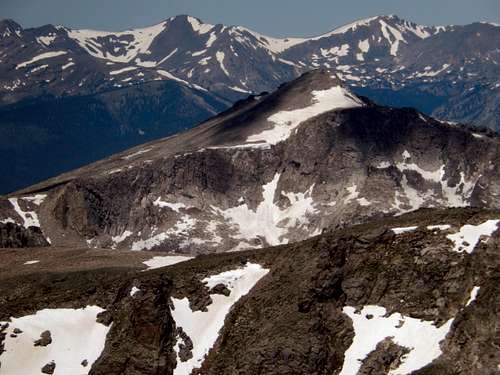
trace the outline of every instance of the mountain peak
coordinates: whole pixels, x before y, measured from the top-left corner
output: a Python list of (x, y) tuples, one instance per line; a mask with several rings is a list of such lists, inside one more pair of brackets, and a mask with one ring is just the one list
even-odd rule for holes
[(11, 35), (12, 34), (19, 34), (22, 30), (22, 26), (17, 23), (11, 19), (2, 19), (4, 20), (0, 20), (0, 36), (2, 37), (6, 37)]

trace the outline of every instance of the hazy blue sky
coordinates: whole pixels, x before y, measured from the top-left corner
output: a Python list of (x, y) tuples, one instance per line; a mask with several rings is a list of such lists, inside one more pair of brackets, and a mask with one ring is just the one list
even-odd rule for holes
[(356, 19), (382, 14), (396, 14), (403, 18), (427, 25), (464, 24), (476, 21), (486, 21), (500, 22), (500, 0), (0, 0), (0, 18), (12, 18), (26, 27), (37, 26), (48, 23), (61, 24), (76, 28), (93, 28), (109, 30), (119, 30), (153, 24), (174, 15), (183, 14), (190, 14), (210, 23), (222, 23), (228, 25), (242, 25), (272, 36), (309, 36), (319, 34)]

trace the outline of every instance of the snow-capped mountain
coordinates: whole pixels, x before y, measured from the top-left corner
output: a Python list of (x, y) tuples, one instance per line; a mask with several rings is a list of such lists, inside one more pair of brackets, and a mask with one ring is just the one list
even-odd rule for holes
[(209, 25), (192, 16), (177, 16), (150, 27), (114, 33), (90, 30), (74, 30), (60, 26), (48, 26), (24, 30), (12, 21), (4, 21), (0, 29), (0, 57), (3, 63), (0, 72), (0, 87), (3, 104), (47, 93), (58, 96), (79, 94), (119, 88), (155, 80), (176, 80), (198, 88), (204, 88), (233, 100), (247, 94), (273, 90), (283, 83), (310, 69), (322, 67), (336, 69), (341, 78), (354, 87), (370, 90), (389, 90), (404, 103), (406, 90), (410, 89), (427, 98), (418, 105), (429, 114), (436, 111), (451, 121), (472, 121), (494, 129), (497, 125), (496, 115), (479, 114), (481, 107), (476, 111), (453, 113), (457, 98), (474, 95), (483, 90), (498, 92), (500, 28), (495, 24), (479, 23), (463, 26), (430, 27), (418, 25), (394, 16), (380, 16), (354, 22), (319, 36), (308, 38), (271, 38), (240, 26)]
[[(7, 136), (0, 137), (0, 150), (11, 157), (12, 175), (0, 177), (0, 191), (6, 193), (146, 141), (163, 137), (190, 127), (249, 95), (269, 91), (309, 70), (323, 67), (332, 69), (355, 93), (368, 97), (380, 104), (401, 107), (412, 107), (442, 120), (479, 125), (499, 129), (500, 74), (499, 65), (500, 26), (481, 22), (464, 26), (429, 27), (417, 25), (394, 16), (380, 16), (354, 22), (319, 36), (304, 38), (271, 38), (240, 26), (209, 25), (191, 16), (178, 16), (149, 27), (119, 32), (79, 30), (49, 25), (25, 30), (13, 21), (0, 21), (0, 131)], [(100, 152), (94, 154), (86, 152), (96, 141)], [(21, 134), (16, 142), (12, 142), (11, 134)], [(25, 148), (27, 140), (33, 144)]]
[(318, 70), (306, 74), (271, 94), (250, 98), (193, 129), (175, 136), (143, 145), (29, 188), (1, 202), (0, 220), (10, 227), (6, 242), (16, 243), (16, 238), (31, 227), (29, 217), (40, 216), (36, 226), (55, 245), (162, 250), (172, 249), (189, 254), (258, 248), (298, 241), (318, 234), (328, 228), (360, 221), (367, 217), (400, 214), (424, 207), (500, 207), (497, 189), (500, 177), (497, 166), (500, 155), (498, 137), (475, 133), (435, 120), (412, 109), (395, 109), (380, 107), (351, 93), (332, 72)]

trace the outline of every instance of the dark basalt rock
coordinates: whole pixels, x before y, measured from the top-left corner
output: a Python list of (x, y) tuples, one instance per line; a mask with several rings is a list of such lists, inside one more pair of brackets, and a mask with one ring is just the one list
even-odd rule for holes
[(210, 290), (210, 294), (218, 294), (226, 296), (226, 297), (230, 295), (231, 291), (225, 285), (221, 283), (220, 283), (216, 285)]
[(11, 223), (0, 223), (0, 248), (13, 248), (36, 247), (41, 247), (50, 246), (39, 227), (33, 227), (25, 228), (17, 224)]
[(182, 340), (182, 343), (179, 343), (179, 350), (178, 354), (179, 358), (182, 362), (184, 362), (192, 358), (193, 356), (192, 352), (193, 348), (193, 343), (190, 337), (186, 334), (182, 328), (178, 327), (176, 331), (177, 332), (177, 336)]
[(41, 372), (44, 374), (48, 374), (50, 375), (54, 373), (56, 366), (57, 365), (53, 362), (50, 362), (42, 367)]
[(360, 375), (387, 374), (392, 369), (399, 367), (402, 362), (402, 357), (411, 351), (410, 349), (402, 347), (396, 344), (389, 338), (387, 338), (379, 343), (374, 351), (373, 351), (363, 360), (362, 365), (358, 373)]
[(39, 339), (34, 342), (34, 346), (40, 346), (44, 347), (49, 345), (52, 343), (51, 332), (47, 330), (47, 331), (42, 332), (40, 335), (41, 338)]

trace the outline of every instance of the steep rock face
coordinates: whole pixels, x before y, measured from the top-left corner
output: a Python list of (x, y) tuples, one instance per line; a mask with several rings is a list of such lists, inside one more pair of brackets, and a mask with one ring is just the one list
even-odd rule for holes
[[(415, 110), (383, 108), (355, 97), (339, 85), (339, 81), (328, 72), (318, 71), (306, 75), (265, 97), (252, 98), (190, 131), (136, 148), (76, 171), (58, 177), (19, 193), (20, 198), (36, 191), (43, 191), (49, 195), (40, 208), (42, 229), (56, 245), (84, 244), (93, 247), (128, 248), (135, 250), (157, 249), (190, 253), (239, 250), (294, 242), (321, 233), (324, 229), (362, 221), (367, 217), (399, 214), (423, 207), (500, 207), (497, 189), (500, 177), (496, 166), (500, 160), (498, 138), (469, 132), (422, 115)], [(8, 216), (8, 204), (4, 204), (3, 216)]]

